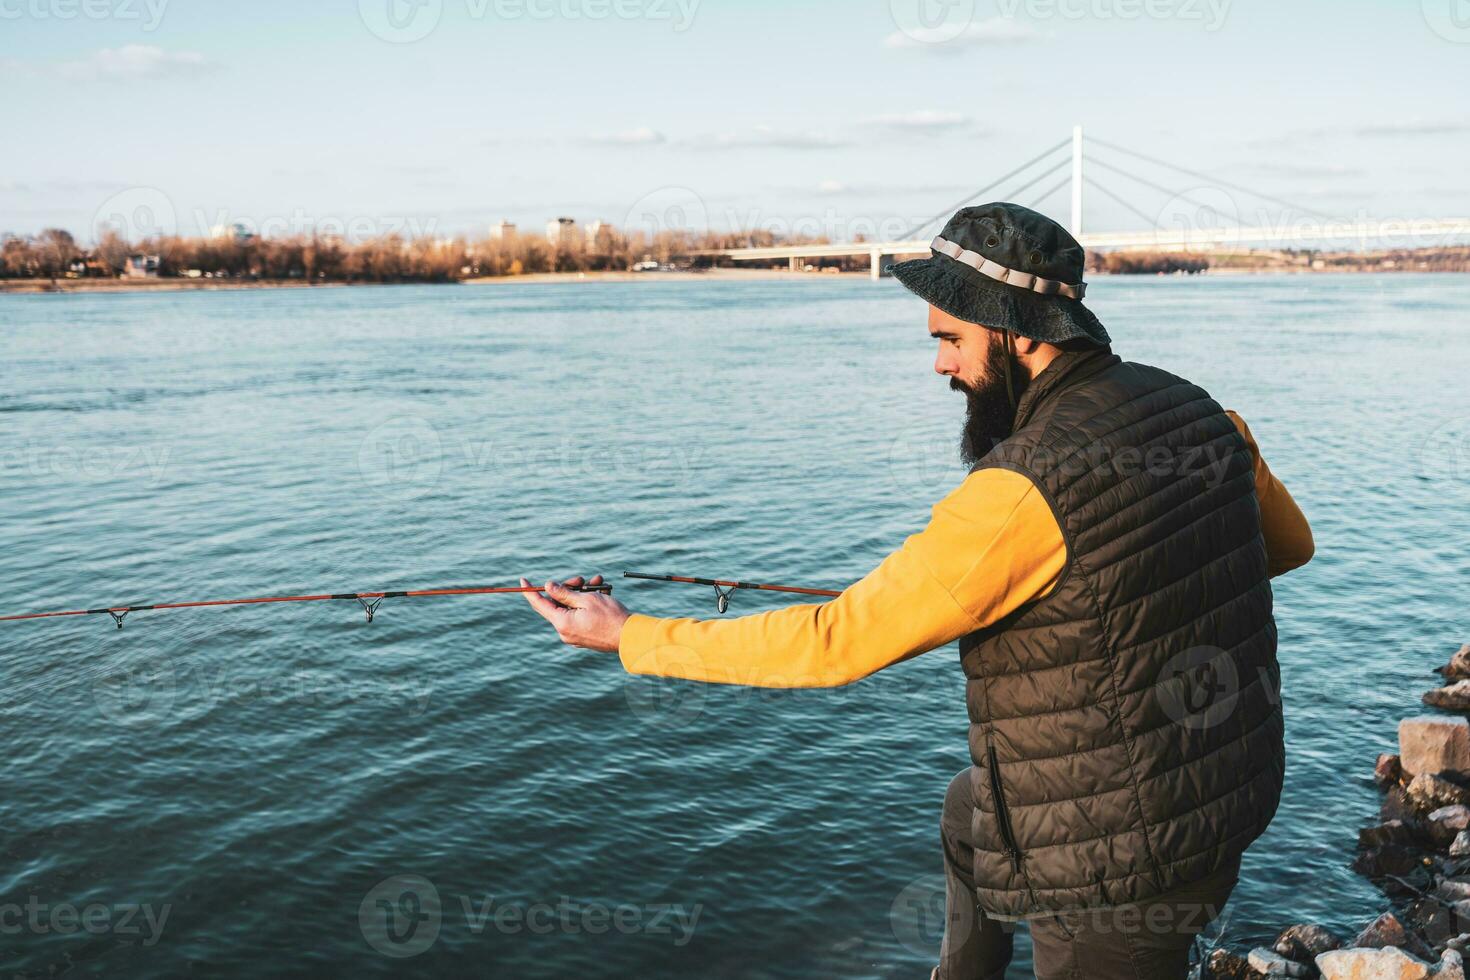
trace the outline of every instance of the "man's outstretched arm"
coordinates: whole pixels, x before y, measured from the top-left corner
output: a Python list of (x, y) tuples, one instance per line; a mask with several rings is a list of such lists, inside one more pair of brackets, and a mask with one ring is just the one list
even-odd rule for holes
[[(634, 614), (617, 623), (616, 638), (597, 610), (617, 605), (606, 597), (553, 590), (551, 599), (527, 596), (570, 643), (616, 651), (630, 673), (761, 687), (831, 687), (847, 684), (949, 642), (1000, 619), (1050, 590), (1065, 566), (1065, 541), (1048, 504), (1028, 478), (1007, 470), (989, 469), (974, 474), (934, 508), (930, 524), (839, 597), (823, 604), (794, 606), (761, 614), (727, 620), (658, 619)], [(584, 624), (575, 620), (585, 608)]]
[(1311, 529), (1304, 515), (1288, 491), (1266, 464), (1254, 437), (1242, 418), (1233, 411), (1226, 411), (1253, 454), (1256, 489), (1268, 559), (1269, 575), (1274, 578), (1307, 564), (1314, 555), (1315, 547)]

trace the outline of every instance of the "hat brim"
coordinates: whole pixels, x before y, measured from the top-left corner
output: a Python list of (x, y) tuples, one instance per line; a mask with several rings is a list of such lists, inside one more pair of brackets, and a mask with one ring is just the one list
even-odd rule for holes
[(1103, 325), (1082, 302), (1058, 296), (1046, 296), (1005, 284), (968, 269), (946, 256), (935, 256), (894, 264), (891, 268), (892, 275), (908, 290), (944, 312), (964, 321), (995, 329), (1002, 329), (1043, 342), (1058, 343), (1080, 338), (1101, 346), (1111, 345), (1111, 339)]

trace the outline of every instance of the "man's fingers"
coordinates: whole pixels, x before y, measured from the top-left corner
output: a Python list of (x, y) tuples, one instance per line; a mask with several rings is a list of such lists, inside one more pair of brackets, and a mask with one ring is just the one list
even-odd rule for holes
[[(559, 605), (537, 592), (528, 592), (524, 594), (528, 602), (537, 612), (554, 625), (559, 625), (559, 619), (565, 612)], [(531, 586), (528, 580), (521, 578), (521, 587), (530, 588)]]
[(550, 581), (545, 586), (547, 595), (562, 606), (574, 609), (579, 608), (585, 604), (586, 599), (585, 595), (567, 588), (561, 583)]
[(587, 583), (592, 586), (598, 586), (604, 584), (604, 578), (601, 574), (597, 574)]

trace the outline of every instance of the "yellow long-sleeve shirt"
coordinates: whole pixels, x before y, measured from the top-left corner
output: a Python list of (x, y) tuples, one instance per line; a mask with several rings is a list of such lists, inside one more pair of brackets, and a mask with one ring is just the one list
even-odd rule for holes
[[(658, 619), (634, 614), (625, 623), (620, 641), (620, 660), (630, 673), (760, 687), (832, 687), (850, 683), (994, 623), (1025, 604), (1043, 597), (1055, 586), (1067, 560), (1063, 534), (1044, 496), (1027, 477), (1009, 470), (987, 469), (974, 473), (933, 509), (930, 524), (839, 597), (820, 605), (800, 605), (731, 620)], [(1229, 413), (1251, 450), (1271, 576), (1305, 565), (1314, 552), (1310, 527), (1286, 489), (1270, 471), (1243, 419)]]

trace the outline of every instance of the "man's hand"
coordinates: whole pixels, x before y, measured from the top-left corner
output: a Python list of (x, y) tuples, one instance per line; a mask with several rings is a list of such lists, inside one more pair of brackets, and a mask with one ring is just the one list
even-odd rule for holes
[[(602, 652), (617, 653), (622, 629), (630, 614), (622, 604), (607, 595), (573, 591), (570, 587), (603, 585), (603, 577), (598, 575), (586, 581), (580, 575), (562, 583), (552, 581), (545, 583), (546, 595), (534, 592), (525, 593), (527, 600), (533, 608), (553, 625), (562, 641), (569, 645)], [(531, 582), (521, 577), (521, 587), (531, 588)]]

